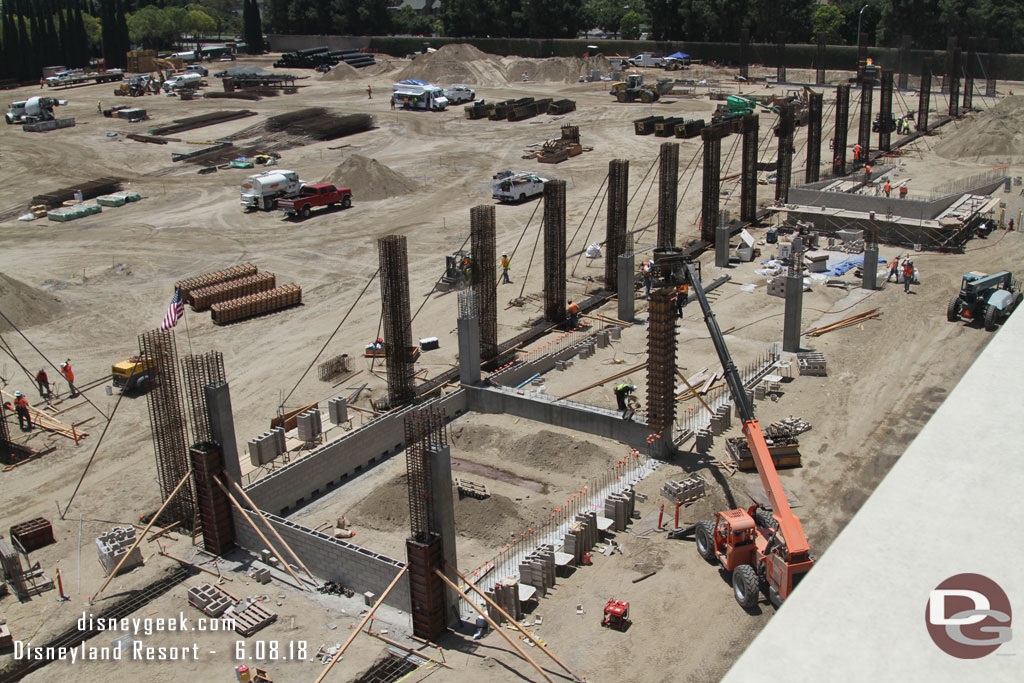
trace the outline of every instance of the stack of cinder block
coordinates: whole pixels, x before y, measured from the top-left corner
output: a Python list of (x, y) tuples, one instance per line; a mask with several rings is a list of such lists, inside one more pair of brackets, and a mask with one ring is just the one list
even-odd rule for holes
[(705, 454), (709, 452), (713, 444), (713, 439), (712, 432), (708, 429), (701, 429), (697, 431), (695, 439), (697, 452), (701, 454)]
[(564, 544), (564, 552), (573, 556), (575, 565), (579, 565), (582, 561), (583, 554), (591, 549), (597, 543), (599, 534), (596, 518), (596, 513), (592, 511), (578, 515), (566, 534)]
[(207, 583), (188, 589), (188, 602), (209, 617), (219, 617), (229, 608), (233, 606), (233, 601), (223, 592), (211, 584)]
[(696, 475), (682, 480), (669, 481), (664, 484), (661, 490), (661, 495), (671, 501), (677, 501), (684, 502), (696, 499), (704, 495), (706, 491), (706, 483), (702, 477)]
[(540, 546), (526, 557), (520, 564), (519, 569), (521, 582), (537, 589), (537, 593), (542, 597), (546, 594), (547, 589), (553, 586), (555, 582), (555, 566), (553, 546), (546, 544)]
[(298, 415), (297, 419), (298, 439), (304, 442), (311, 442), (316, 441), (323, 432), (322, 423), (322, 416), (319, 410), (314, 409)]
[[(497, 583), (491, 590), (487, 591), (489, 597), (506, 613), (518, 621), (523, 614), (519, 597), (519, 581), (507, 576)], [(500, 612), (491, 605), (487, 605), (489, 616), (497, 623), (502, 624), (505, 620)]]
[(329, 418), (331, 422), (336, 425), (341, 425), (349, 420), (347, 409), (348, 405), (347, 397), (338, 397), (328, 400), (328, 406)]
[(595, 340), (597, 348), (605, 348), (610, 345), (610, 333), (607, 329), (599, 331), (595, 334)]
[(280, 427), (276, 427), (248, 442), (249, 447), (250, 461), (253, 466), (260, 466), (269, 463), (287, 450), (284, 429)]
[(582, 361), (594, 355), (596, 347), (596, 343), (594, 339), (588, 339), (588, 340), (580, 344), (578, 348), (578, 356)]
[(604, 516), (612, 521), (612, 529), (615, 531), (625, 531), (632, 518), (635, 507), (635, 493), (632, 489), (628, 489), (622, 492), (611, 494), (605, 499), (604, 510)]
[[(95, 539), (99, 554), (99, 559), (105, 570), (105, 575), (109, 576), (134, 543), (136, 538), (136, 531), (134, 527), (116, 527)], [(119, 571), (125, 572), (143, 564), (142, 551), (136, 546), (127, 558)]]
[(573, 365), (573, 362), (570, 358), (565, 360), (555, 361), (555, 369), (560, 371), (564, 371)]
[(798, 361), (799, 373), (802, 377), (804, 375), (815, 376), (827, 376), (826, 360), (822, 352), (804, 352), (798, 354)]
[(609, 336), (611, 340), (621, 340), (621, 328), (617, 326), (613, 326), (608, 329)]

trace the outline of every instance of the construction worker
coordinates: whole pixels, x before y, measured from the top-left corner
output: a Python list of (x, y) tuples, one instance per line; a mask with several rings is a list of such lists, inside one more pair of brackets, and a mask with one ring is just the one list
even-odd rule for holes
[(683, 317), (683, 309), (687, 303), (688, 293), (688, 286), (684, 283), (679, 286), (678, 289), (675, 301), (675, 316), (677, 319)]
[(907, 185), (905, 181), (899, 186), (899, 199), (906, 199), (908, 191)]
[(27, 400), (20, 391), (16, 391), (14, 405), (18, 418), (20, 428), (24, 431), (31, 431), (32, 425), (31, 416), (29, 412), (29, 404)]
[(853, 153), (853, 161), (856, 163), (860, 161), (860, 156), (862, 148), (859, 144), (855, 144), (852, 149)]
[(70, 392), (70, 396), (73, 397), (77, 396), (78, 392), (74, 385), (74, 375), (70, 361), (69, 359), (60, 365), (60, 370), (69, 385)]
[(893, 259), (890, 264), (889, 271), (885, 282), (890, 282), (890, 278), (895, 277), (896, 283), (899, 284), (899, 255), (896, 255)]
[(366, 350), (368, 351), (381, 350), (383, 347), (383, 338), (378, 337), (375, 342), (366, 345)]
[(395, 107), (396, 104), (394, 95), (392, 95), (390, 99), (390, 106), (391, 110), (395, 110), (396, 106)]
[(865, 182), (870, 185), (871, 181), (871, 177), (872, 167), (870, 163), (865, 164)]
[(366, 89), (368, 95), (368, 99), (372, 99), (372, 88), (369, 84)]
[(650, 299), (651, 283), (651, 265), (650, 261), (644, 261), (641, 265), (641, 274), (643, 278), (645, 289), (645, 294), (646, 298)]
[(501, 265), (502, 271), (503, 283), (510, 284), (511, 282), (509, 276), (510, 259), (509, 258), (507, 252), (503, 252), (501, 256)]
[(40, 368), (35, 377), (41, 397), (45, 399), (51, 397), (51, 393), (48, 380), (48, 376), (44, 368)]
[(522, 76), (522, 80), (523, 82), (527, 82), (528, 80), (528, 76), (526, 72), (523, 72)]
[(904, 261), (903, 268), (903, 272), (905, 289), (905, 293), (910, 293), (910, 286), (914, 278), (914, 268), (913, 261), (908, 258)]
[(579, 315), (580, 309), (578, 304), (570, 300), (567, 308), (568, 322), (570, 329), (575, 329), (579, 324)]
[(617, 385), (614, 391), (616, 397), (618, 408), (623, 411), (627, 410), (626, 398), (636, 390), (636, 386), (628, 383), (622, 383)]
[(891, 191), (891, 185), (888, 179), (886, 181), (883, 187), (883, 191), (887, 199), (890, 195)]

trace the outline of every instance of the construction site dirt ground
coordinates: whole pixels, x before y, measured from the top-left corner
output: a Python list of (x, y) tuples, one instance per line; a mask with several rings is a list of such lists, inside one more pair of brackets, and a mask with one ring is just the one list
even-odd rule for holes
[[(580, 300), (600, 288), (604, 263), (577, 254), (604, 237), (603, 185), (611, 158), (631, 160), (629, 222), (638, 252), (654, 244), (658, 193), (648, 196), (661, 138), (633, 136), (631, 120), (651, 113), (709, 117), (714, 101), (670, 95), (654, 105), (614, 103), (605, 83), (528, 82), (476, 87), (488, 102), (526, 96), (575, 99), (577, 112), (512, 123), (466, 120), (459, 106), (440, 113), (389, 110), (391, 78), (409, 63), (392, 59), (389, 70), (364, 78), (302, 80), (298, 94), (247, 101), (113, 98), (110, 84), (67, 89), (59, 115), (76, 117), (76, 127), (37, 135), (9, 125), (0, 131), (0, 307), (25, 337), (2, 322), (4, 392), (22, 391), (40, 406), (31, 375), (46, 363), (71, 359), (85, 397), (70, 400), (54, 369), (46, 366), (59, 392), (57, 418), (87, 434), (80, 444), (40, 430), (24, 435), (9, 415), (12, 438), (38, 450), (57, 449), (0, 475), (0, 530), (41, 515), (52, 522), (57, 543), (30, 553), (52, 579), (60, 567), (67, 602), (48, 592), (28, 602), (0, 598), (13, 638), (38, 645), (74, 626), (83, 611), (101, 612), (125, 592), (154, 582), (177, 563), (158, 554), (164, 540), (141, 544), (147, 565), (115, 579), (91, 608), (87, 600), (104, 581), (92, 539), (114, 526), (134, 523), (160, 505), (146, 399), (105, 393), (111, 364), (138, 352), (137, 335), (159, 326), (177, 280), (245, 262), (303, 287), (303, 306), (222, 327), (191, 309), (175, 330), (178, 353), (223, 352), (240, 445), (267, 430), (273, 415), (366, 386), (355, 406), (386, 395), (385, 381), (362, 355), (364, 345), (378, 336), (380, 308), (376, 238), (392, 233), (408, 237), (414, 339), (438, 336), (441, 348), (424, 352), (416, 366), (432, 378), (456, 363), (456, 294), (431, 292), (449, 255), (468, 239), (470, 207), (490, 203), (491, 175), (508, 168), (568, 180), (568, 297)], [(945, 321), (945, 307), (966, 271), (1014, 270), (1024, 255), (1021, 233), (997, 231), (958, 254), (914, 253), (922, 281), (908, 294), (891, 282), (874, 292), (816, 285), (804, 295), (803, 330), (877, 307), (881, 317), (816, 338), (803, 338), (803, 347), (825, 353), (828, 377), (793, 377), (778, 400), (756, 403), (761, 424), (796, 415), (813, 425), (800, 439), (803, 467), (781, 471), (815, 555), (821, 556), (992, 336), (978, 327)], [(562, 578), (533, 611), (544, 623), (531, 628), (567, 665), (590, 680), (681, 681), (718, 679), (775, 610), (764, 599), (750, 615), (737, 606), (725, 576), (698, 556), (690, 541), (671, 541), (655, 530), (663, 482), (697, 472), (709, 482), (708, 496), (681, 510), (681, 523), (710, 518), (720, 509), (748, 505), (757, 474), (730, 474), (713, 463), (728, 458), (720, 437), (708, 457), (682, 451), (636, 487), (648, 497), (628, 531), (615, 537), (624, 550)], [(474, 568), (629, 451), (621, 444), (504, 415), (470, 414), (450, 424), (454, 473), (488, 485), (491, 498), (456, 500), (459, 564)], [(355, 191), (352, 209), (316, 213), (306, 221), (284, 220), (278, 212), (243, 214), (237, 196), (245, 169), (197, 175), (195, 166), (171, 163), (170, 151), (194, 151), (195, 144), (143, 144), (124, 137), (187, 116), (228, 109), (253, 109), (259, 116), (178, 134), (185, 141), (217, 140), (271, 116), (311, 105), (376, 116), (375, 130), (283, 151), (278, 165), (311, 182), (330, 177), (377, 197), (384, 178), (394, 194), (366, 202)], [(313, 680), (322, 666), (308, 661), (320, 646), (344, 642), (358, 621), (363, 599), (307, 594), (277, 582), (262, 587), (244, 574), (252, 559), (238, 550), (220, 564), (236, 597), (261, 596), (279, 619), (247, 642), (241, 660), (255, 662), (255, 641), (276, 641), (282, 650), (261, 664), (279, 682)], [(292, 514), (293, 519), (314, 528), (346, 515), (361, 546), (403, 560), (408, 515), (400, 454)], [(701, 258), (706, 283), (727, 272), (732, 280), (714, 291), (712, 304), (737, 364), (746, 364), (782, 336), (783, 299), (768, 296), (756, 262), (717, 270), (710, 254)], [(542, 258), (531, 254), (540, 223), (539, 201), (497, 207), (497, 248), (513, 254), (510, 285), (498, 285), (498, 338), (507, 340), (541, 317)], [(199, 646), (199, 661), (103, 663), (51, 664), (24, 680), (108, 681), (117, 676), (231, 676), (237, 635), (158, 632), (140, 637), (146, 647)], [(912, 195), (1008, 163), (1010, 176), (1022, 175), (1024, 158), (1008, 145), (967, 161), (938, 156), (935, 148), (970, 132), (981, 113), (945, 126), (895, 159)], [(33, 195), (104, 176), (121, 177), (143, 200), (67, 223), (16, 221)], [(540, 680), (496, 633), (474, 642), (463, 633), (444, 637), (445, 681)], [(607, 349), (543, 378), (546, 393), (560, 397), (642, 362), (646, 353), (646, 304), (639, 291), (635, 323)], [(680, 140), (679, 243), (698, 237), (700, 140)], [(689, 305), (679, 326), (678, 366), (686, 376), (718, 364), (697, 304)], [(555, 167), (520, 158), (531, 145), (559, 136), (560, 124), (578, 124), (587, 152)], [(327, 680), (352, 680), (385, 653), (383, 641), (360, 635)], [(215, 578), (199, 573), (132, 616), (141, 618), (200, 617), (185, 601), (186, 588)], [(328, 384), (317, 380), (314, 360), (350, 307), (351, 313), (318, 360), (345, 353), (356, 359), (353, 374)], [(433, 657), (437, 651), (411, 640), (409, 615), (384, 607), (373, 629)], [(600, 628), (602, 607), (609, 598), (630, 601), (633, 626), (624, 633)], [(768, 87), (735, 83), (732, 71), (701, 67), (685, 75), (716, 81), (728, 92), (763, 93)], [(102, 117), (96, 108), (122, 102), (146, 108), (152, 120), (140, 124)], [(165, 552), (217, 571), (207, 556), (195, 555), (187, 537), (171, 531)], [(574, 400), (613, 408), (612, 382), (573, 396)], [(740, 170), (735, 135), (722, 143), (723, 178)], [(761, 114), (762, 150), (774, 157), (773, 114)], [(822, 159), (828, 158), (833, 91), (826, 88)], [(738, 211), (738, 180), (723, 182), (723, 208)], [(802, 181), (805, 128), (797, 130), (794, 185)], [(1005, 195), (1007, 217), (1016, 217), (1024, 204), (1017, 187)], [(6, 91), (8, 102), (40, 94), (38, 87)], [(535, 648), (528, 649), (556, 678), (567, 678)], [(965, 471), (992, 477), (981, 462), (965, 460)], [(943, 115), (944, 97), (932, 94), (933, 120)], [(630, 375), (644, 404), (646, 377)], [(95, 637), (87, 646), (107, 646), (117, 633)], [(760, 185), (761, 203), (770, 203), (775, 186)], [(856, 106), (851, 102), (850, 145), (856, 137)], [(775, 255), (775, 245), (760, 244), (761, 259)], [(348, 163), (351, 181), (331, 175)], [(886, 260), (905, 251), (882, 245)], [(976, 96), (975, 107), (990, 108), (994, 101)], [(616, 316), (614, 300), (600, 311)], [(251, 61), (269, 68), (272, 56)], [(752, 230), (762, 240), (768, 224)]]

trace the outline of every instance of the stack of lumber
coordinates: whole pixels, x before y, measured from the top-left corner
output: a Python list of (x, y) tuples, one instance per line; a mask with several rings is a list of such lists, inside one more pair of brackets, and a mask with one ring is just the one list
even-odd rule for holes
[(815, 328), (805, 332), (805, 336), (818, 337), (826, 333), (861, 323), (867, 320), (875, 319), (881, 316), (880, 312), (877, 308), (866, 312), (857, 314), (830, 324)]
[[(29, 412), (33, 425), (54, 433), (73, 439), (77, 436), (79, 440), (88, 435), (86, 432), (76, 431), (70, 426), (60, 421), (46, 413), (31, 406), (28, 407)], [(4, 402), (13, 405), (15, 399), (14, 395), (4, 391), (0, 391), (2, 395)]]
[(212, 320), (216, 324), (223, 324), (280, 310), (301, 303), (301, 287), (295, 284), (288, 284), (277, 288), (224, 302), (212, 304), (211, 309)]

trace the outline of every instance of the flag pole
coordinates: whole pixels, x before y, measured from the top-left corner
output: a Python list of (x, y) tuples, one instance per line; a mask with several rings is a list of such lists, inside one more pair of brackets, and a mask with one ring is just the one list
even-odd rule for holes
[(188, 341), (189, 349), (189, 354), (194, 355), (192, 350), (190, 330), (188, 323), (187, 314), (184, 307), (182, 315), (185, 322), (186, 332)]

